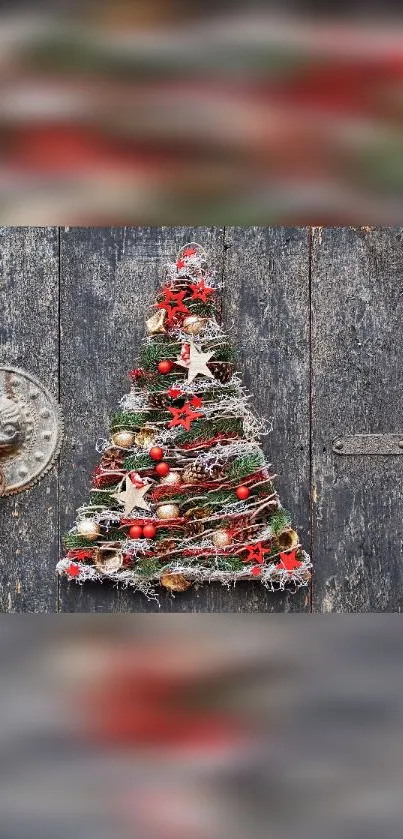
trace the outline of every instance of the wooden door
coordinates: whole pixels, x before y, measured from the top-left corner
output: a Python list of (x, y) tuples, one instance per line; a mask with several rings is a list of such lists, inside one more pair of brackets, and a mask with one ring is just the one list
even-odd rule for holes
[(0, 361), (36, 374), (61, 401), (65, 425), (65, 438), (59, 465), (29, 492), (0, 501), (0, 607), (2, 611), (128, 612), (159, 611), (158, 606), (141, 595), (105, 584), (76, 585), (58, 581), (53, 571), (59, 554), (60, 535), (73, 524), (76, 507), (87, 499), (90, 473), (97, 461), (96, 440), (106, 436), (109, 416), (129, 386), (127, 372), (134, 367), (144, 331), (145, 311), (163, 277), (163, 268), (185, 242), (196, 240), (206, 247), (222, 278), (221, 300), (223, 321), (238, 347), (240, 370), (253, 397), (253, 408), (272, 421), (273, 430), (262, 443), (278, 474), (277, 484), (284, 505), (291, 511), (306, 548), (312, 552), (315, 569), (312, 587), (293, 594), (269, 594), (257, 583), (243, 583), (229, 590), (213, 584), (175, 597), (162, 592), (161, 611), (285, 612), (395, 610), (402, 605), (401, 583), (402, 509), (400, 486), (403, 457), (344, 457), (331, 450), (333, 437), (347, 433), (403, 430), (399, 412), (401, 327), (401, 234), (398, 230), (291, 228), (167, 228), (128, 228), (1, 228), (0, 235), (2, 309)]

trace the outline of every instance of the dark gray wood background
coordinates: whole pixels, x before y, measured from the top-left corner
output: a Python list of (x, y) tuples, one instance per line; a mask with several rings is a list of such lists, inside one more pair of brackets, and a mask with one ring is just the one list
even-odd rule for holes
[(402, 293), (402, 229), (340, 228), (52, 228), (0, 228), (2, 318), (0, 361), (35, 373), (61, 400), (65, 424), (65, 439), (59, 465), (39, 484), (27, 493), (0, 501), (0, 610), (7, 612), (128, 612), (159, 611), (141, 595), (103, 584), (79, 586), (58, 581), (53, 570), (59, 554), (60, 535), (73, 524), (76, 508), (88, 498), (89, 475), (98, 458), (94, 442), (107, 434), (108, 417), (129, 387), (127, 373), (135, 364), (144, 329), (145, 311), (162, 279), (164, 266), (186, 241), (196, 240), (205, 246), (223, 279), (222, 317), (239, 348), (239, 367), (252, 394), (254, 410), (273, 420), (273, 430), (263, 444), (276, 469), (281, 497), (314, 560), (315, 572), (311, 588), (295, 594), (269, 594), (257, 583), (244, 583), (229, 591), (216, 584), (175, 597), (162, 593), (161, 611), (222, 612), (397, 611), (403, 606), (403, 575), (402, 456), (337, 456), (332, 451), (333, 437), (363, 432), (403, 432), (401, 411)]

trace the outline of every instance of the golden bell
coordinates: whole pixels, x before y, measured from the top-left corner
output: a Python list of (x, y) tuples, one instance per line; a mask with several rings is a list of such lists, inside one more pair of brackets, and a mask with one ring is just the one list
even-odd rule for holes
[(94, 550), (94, 562), (97, 569), (102, 573), (114, 573), (122, 567), (123, 563), (123, 555), (122, 551), (113, 548), (101, 547)]
[(149, 335), (152, 335), (166, 332), (164, 325), (166, 318), (167, 312), (161, 309), (156, 312), (146, 321), (146, 325), (147, 329)]
[(156, 439), (158, 435), (158, 429), (154, 426), (143, 426), (140, 430), (135, 436), (135, 442), (138, 447), (148, 450), (152, 445)]
[(135, 435), (132, 431), (126, 430), (120, 430), (122, 431), (115, 432), (112, 436), (113, 444), (121, 448), (130, 448), (134, 445), (135, 439)]
[(179, 486), (182, 482), (182, 478), (180, 472), (172, 470), (165, 477), (161, 478), (160, 483), (161, 485), (174, 486)]
[(184, 331), (189, 334), (194, 335), (198, 335), (203, 332), (206, 326), (207, 320), (206, 318), (202, 318), (196, 315), (190, 315), (185, 318), (182, 325)]
[(213, 533), (212, 538), (213, 544), (218, 548), (223, 548), (228, 546), (232, 544), (232, 540), (229, 534), (226, 530), (218, 530)]
[(100, 533), (100, 526), (92, 519), (87, 518), (83, 518), (77, 522), (77, 533), (81, 536), (91, 541), (95, 541), (98, 537)]
[(162, 520), (167, 519), (174, 519), (180, 517), (180, 509), (178, 505), (172, 504), (166, 504), (160, 505), (157, 509), (157, 517)]
[(293, 549), (299, 546), (300, 542), (298, 534), (294, 530), (290, 528), (285, 528), (277, 537), (277, 541), (279, 546), (282, 550), (286, 550)]
[(188, 580), (181, 574), (167, 574), (162, 577), (160, 581), (161, 585), (170, 590), (176, 592), (183, 592), (187, 590), (191, 587), (192, 583)]

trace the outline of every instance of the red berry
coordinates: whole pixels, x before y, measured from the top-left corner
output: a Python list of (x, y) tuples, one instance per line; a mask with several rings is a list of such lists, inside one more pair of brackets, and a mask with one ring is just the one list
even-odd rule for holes
[(170, 471), (170, 468), (168, 464), (164, 462), (159, 462), (155, 468), (155, 472), (161, 477), (163, 477), (167, 476)]
[(250, 489), (245, 486), (241, 486), (236, 489), (236, 494), (239, 500), (245, 500), (249, 497), (250, 493)]
[(143, 535), (143, 528), (139, 525), (132, 525), (129, 530), (129, 534), (130, 538), (135, 539), (141, 539)]
[(162, 360), (158, 365), (158, 371), (162, 374), (169, 374), (171, 371), (173, 367), (173, 363), (171, 361), (167, 360)]
[(143, 533), (145, 538), (152, 539), (155, 537), (157, 530), (155, 526), (156, 525), (150, 524), (146, 524), (143, 529)]
[(162, 448), (157, 446), (152, 448), (151, 449), (149, 453), (149, 454), (152, 460), (157, 461), (158, 461), (162, 460), (164, 453)]

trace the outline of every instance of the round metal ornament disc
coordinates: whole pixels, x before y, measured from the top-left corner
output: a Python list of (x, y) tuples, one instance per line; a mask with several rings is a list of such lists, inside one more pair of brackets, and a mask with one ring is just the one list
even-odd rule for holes
[(62, 439), (62, 424), (59, 404), (39, 380), (25, 371), (15, 368), (0, 366), (0, 495), (8, 495), (20, 492), (29, 488), (41, 478), (52, 466), (59, 453)]

